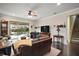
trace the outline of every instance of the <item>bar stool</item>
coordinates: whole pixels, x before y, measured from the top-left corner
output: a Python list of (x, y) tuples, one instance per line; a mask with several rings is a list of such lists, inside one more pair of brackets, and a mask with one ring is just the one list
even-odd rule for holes
[[(64, 40), (64, 36), (60, 35), (53, 35), (53, 46), (57, 48), (61, 48), (61, 47), (63, 44)], [(55, 42), (56, 41), (58, 42)]]

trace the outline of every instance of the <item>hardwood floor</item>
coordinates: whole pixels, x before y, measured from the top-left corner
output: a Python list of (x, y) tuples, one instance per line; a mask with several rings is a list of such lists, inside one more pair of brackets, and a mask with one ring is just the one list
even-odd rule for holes
[(71, 42), (70, 49), (70, 55), (73, 56), (79, 56), (79, 43), (77, 42), (73, 42), (72, 44)]
[(71, 43), (71, 44), (67, 46), (68, 45), (63, 45), (63, 43), (61, 47), (56, 47), (61, 50), (61, 53), (57, 56), (79, 56), (79, 43), (73, 43), (75, 42)]

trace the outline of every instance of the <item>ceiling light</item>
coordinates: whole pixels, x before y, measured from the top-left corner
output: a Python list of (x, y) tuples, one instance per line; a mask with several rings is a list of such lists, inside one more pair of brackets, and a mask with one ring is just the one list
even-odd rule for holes
[(28, 18), (32, 18), (34, 16), (28, 15)]
[(58, 7), (61, 3), (57, 3)]

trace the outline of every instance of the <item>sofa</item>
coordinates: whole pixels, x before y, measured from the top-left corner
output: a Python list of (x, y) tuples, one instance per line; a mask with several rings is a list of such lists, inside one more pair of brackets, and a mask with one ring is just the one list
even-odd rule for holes
[[(17, 54), (16, 52), (15, 55), (20, 56), (42, 56), (47, 53), (50, 52), (51, 48), (52, 40), (52, 38), (48, 38), (50, 37), (46, 38), (41, 38), (37, 40), (32, 40), (32, 46), (24, 45), (20, 45), (18, 48), (19, 53)], [(15, 48), (14, 50), (16, 51)]]

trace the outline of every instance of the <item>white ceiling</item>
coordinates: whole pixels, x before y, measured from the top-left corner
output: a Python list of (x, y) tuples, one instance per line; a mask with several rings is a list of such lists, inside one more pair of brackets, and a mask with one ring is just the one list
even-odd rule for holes
[[(28, 19), (37, 20), (37, 19), (49, 16), (54, 15), (56, 12), (56, 14), (64, 12), (70, 10), (74, 9), (79, 7), (79, 3), (60, 3), (62, 4), (58, 6), (56, 3), (42, 3), (44, 4), (40, 3), (0, 3), (0, 13), (7, 14), (7, 15), (19, 17)], [(28, 18), (27, 16), (27, 12), (30, 10), (32, 10), (37, 12), (38, 16), (32, 18)]]

